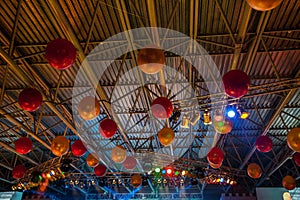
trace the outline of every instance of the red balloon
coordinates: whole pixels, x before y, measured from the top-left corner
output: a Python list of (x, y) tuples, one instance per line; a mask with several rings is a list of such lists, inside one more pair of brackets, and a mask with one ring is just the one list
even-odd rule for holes
[(12, 174), (13, 178), (18, 179), (23, 178), (26, 172), (26, 170), (25, 166), (21, 165), (18, 165), (14, 167), (12, 171)]
[(211, 163), (217, 165), (221, 164), (223, 161), (224, 157), (224, 153), (220, 148), (216, 147), (215, 147), (211, 149), (207, 155), (207, 160)]
[(80, 157), (84, 155), (85, 154), (87, 150), (82, 141), (80, 140), (78, 140), (74, 142), (71, 147), (71, 150), (74, 156)]
[(32, 112), (38, 110), (41, 105), (43, 101), (43, 98), (41, 93), (37, 90), (33, 88), (27, 88), (29, 89), (25, 89), (19, 94), (18, 101), (18, 102), (21, 108), (26, 111)]
[(128, 156), (125, 160), (123, 164), (124, 168), (128, 170), (132, 170), (136, 167), (137, 161), (134, 157), (130, 156)]
[(272, 140), (267, 136), (259, 136), (256, 141), (255, 145), (258, 151), (259, 150), (261, 152), (265, 153), (270, 151), (272, 149), (273, 145)]
[(294, 153), (293, 158), (294, 161), (297, 166), (300, 167), (300, 153), (299, 152), (295, 152), (297, 153)]
[(288, 175), (286, 176), (282, 179), (282, 184), (285, 189), (289, 190), (293, 190), (296, 186), (296, 181), (292, 176)]
[(68, 40), (59, 38), (60, 39), (51, 40), (53, 41), (49, 42), (46, 48), (46, 52), (45, 56), (47, 60), (52, 67), (57, 69), (62, 70), (69, 68), (75, 61), (76, 57), (76, 49), (73, 44), (69, 41)]
[(164, 97), (158, 97), (152, 102), (151, 106), (151, 110), (153, 114), (156, 118), (162, 119), (166, 119), (170, 117), (173, 111), (173, 107), (172, 103), (168, 98)]
[(96, 176), (100, 176), (101, 177), (105, 175), (106, 174), (106, 170), (107, 170), (106, 166), (102, 164), (100, 164), (94, 168), (94, 172)]
[(107, 119), (102, 120), (100, 123), (99, 127), (99, 131), (100, 135), (104, 137), (105, 138), (112, 138), (116, 133), (118, 128), (116, 123), (112, 120), (107, 118)]
[(240, 70), (232, 70), (228, 72), (223, 76), (223, 82), (225, 89), (226, 94), (231, 97), (238, 98), (239, 98), (247, 94), (248, 90), (250, 86), (250, 79), (246, 73)]
[(26, 154), (30, 152), (31, 151), (33, 146), (32, 142), (29, 138), (25, 137), (23, 137), (19, 138), (19, 139), (15, 141), (15, 149), (18, 153), (22, 154)]

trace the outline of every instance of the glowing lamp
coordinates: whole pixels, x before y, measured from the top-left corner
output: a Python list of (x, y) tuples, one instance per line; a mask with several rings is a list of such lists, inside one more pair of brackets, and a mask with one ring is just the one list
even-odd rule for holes
[(249, 6), (256, 10), (261, 11), (266, 11), (271, 10), (277, 7), (282, 1), (283, 0), (245, 0), (248, 2)]
[(76, 49), (73, 44), (69, 41), (65, 39), (55, 39), (48, 43), (47, 47), (46, 48), (46, 52), (45, 56), (50, 65), (55, 69), (64, 70), (70, 67), (75, 62), (76, 58)]
[(180, 124), (181, 128), (189, 128), (189, 120), (187, 116), (188, 115), (183, 115), (181, 125)]
[(240, 98), (246, 94), (247, 94), (248, 90), (250, 86), (250, 80), (247, 74), (244, 72), (240, 70), (232, 70), (228, 72), (222, 78), (226, 94), (231, 97), (236, 98)]
[(112, 138), (116, 133), (118, 129), (117, 124), (112, 120), (107, 118), (107, 119), (102, 120), (100, 123), (99, 127), (99, 131), (100, 135), (104, 137), (105, 138)]
[(242, 108), (239, 108), (238, 111), (239, 115), (241, 119), (247, 119), (250, 115), (251, 114)]
[(290, 148), (294, 151), (296, 152), (300, 152), (300, 128), (294, 128), (288, 133), (287, 138), (287, 143)]
[(212, 120), (210, 114), (211, 113), (207, 110), (205, 110), (203, 114), (204, 121), (203, 119), (204, 125), (208, 125), (212, 124)]
[(32, 149), (33, 143), (32, 145), (32, 141), (27, 137), (23, 137), (19, 138), (19, 139), (15, 141), (15, 148), (16, 152), (20, 153), (21, 154), (25, 154), (29, 153)]
[(14, 167), (12, 171), (12, 174), (13, 178), (18, 179), (23, 178), (26, 172), (26, 170), (25, 166), (21, 165), (18, 165)]
[(184, 169), (181, 173), (182, 176), (185, 176), (188, 172), (185, 170)]
[(254, 179), (256, 179), (260, 178), (262, 174), (262, 170), (260, 166), (259, 165), (255, 163), (250, 163), (252, 164), (249, 164), (247, 168), (247, 172), (250, 177)]
[(165, 58), (163, 50), (159, 49), (157, 46), (153, 45), (150, 45), (144, 48), (139, 51), (137, 60), (138, 66), (140, 69), (142, 71), (147, 74), (155, 74), (162, 70), (163, 67), (165, 63)]
[(161, 129), (158, 133), (158, 139), (162, 145), (167, 146), (171, 144), (174, 140), (175, 136), (174, 132), (171, 128), (167, 127), (165, 127)]
[(160, 168), (155, 168), (154, 172), (155, 171), (157, 173), (159, 173), (161, 171)]
[(172, 114), (173, 110), (173, 106), (171, 101), (168, 98), (164, 97), (158, 97), (152, 102), (151, 107), (152, 114), (157, 118), (160, 119), (165, 119), (169, 118)]
[(97, 117), (100, 113), (100, 104), (96, 98), (91, 96), (86, 96), (88, 97), (85, 97), (79, 102), (78, 107), (78, 112), (81, 118), (85, 120), (91, 120)]
[(259, 136), (256, 141), (255, 144), (256, 147), (258, 151), (265, 153), (270, 152), (273, 146), (272, 140), (267, 136)]
[(296, 186), (296, 181), (292, 176), (288, 175), (284, 177), (282, 181), (282, 184), (285, 189), (289, 190), (293, 190)]
[(69, 148), (69, 140), (68, 140), (63, 136), (58, 136), (54, 138), (51, 144), (51, 150), (54, 155), (59, 156), (65, 155), (68, 152)]
[(173, 171), (171, 168), (167, 168), (166, 171), (167, 175), (172, 175)]
[(42, 104), (43, 100), (42, 94), (37, 90), (33, 88), (29, 88), (25, 89), (19, 94), (18, 99), (18, 103), (22, 109), (26, 111), (31, 112), (38, 110)]
[(74, 156), (80, 157), (84, 155), (85, 154), (87, 150), (82, 141), (80, 140), (78, 140), (74, 142), (71, 147), (71, 150)]

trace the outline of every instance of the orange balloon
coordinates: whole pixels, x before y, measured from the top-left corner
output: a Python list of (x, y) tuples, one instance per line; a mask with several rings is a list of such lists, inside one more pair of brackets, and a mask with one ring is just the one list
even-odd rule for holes
[(89, 154), (86, 159), (87, 164), (91, 167), (95, 167), (99, 164), (99, 160), (92, 154)]
[(78, 109), (79, 115), (80, 115), (82, 119), (87, 120), (91, 120), (97, 117), (100, 113), (100, 104), (98, 100), (94, 97), (92, 96), (88, 96), (84, 98), (79, 102)]
[(158, 133), (158, 139), (162, 145), (167, 146), (171, 144), (174, 140), (175, 136), (174, 132), (171, 128), (167, 127), (165, 127), (161, 129)]
[(229, 134), (227, 133), (231, 132), (232, 128), (233, 128), (233, 124), (231, 120), (229, 119), (224, 119), (226, 120), (218, 121), (214, 121), (213, 124), (216, 131), (217, 132), (221, 134)]
[(252, 163), (248, 165), (247, 172), (250, 177), (256, 179), (260, 178), (262, 174), (262, 170), (260, 166), (259, 165), (255, 163)]
[(300, 152), (300, 128), (294, 128), (288, 133), (287, 138), (287, 143), (288, 145), (293, 151)]
[(146, 47), (140, 50), (140, 51), (138, 54), (138, 58), (137, 60), (138, 66), (144, 73), (149, 74), (155, 74), (159, 72), (163, 67), (165, 63), (165, 56), (163, 50), (159, 49), (157, 46), (153, 45), (150, 45)]
[(267, 11), (273, 9), (279, 5), (282, 1), (283, 0), (247, 0), (247, 1), (250, 6), (251, 7), (256, 10), (261, 11)]
[(136, 188), (140, 186), (142, 182), (142, 177), (138, 174), (134, 174), (131, 178), (131, 184)]
[(65, 155), (67, 153), (69, 149), (69, 140), (67, 139), (63, 136), (58, 136), (54, 138), (51, 144), (51, 150), (54, 155), (59, 156)]
[(291, 176), (288, 175), (284, 177), (282, 181), (282, 183), (283, 187), (287, 189), (288, 190), (293, 190), (296, 186), (296, 180)]
[(125, 161), (124, 160), (126, 159), (126, 154), (127, 154), (126, 150), (123, 146), (117, 145), (112, 149), (111, 155), (112, 153), (112, 160), (117, 163), (121, 163)]

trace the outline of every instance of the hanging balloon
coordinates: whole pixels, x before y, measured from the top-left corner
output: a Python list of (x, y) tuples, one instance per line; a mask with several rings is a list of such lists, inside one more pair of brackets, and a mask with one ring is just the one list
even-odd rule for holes
[(127, 156), (123, 164), (124, 168), (128, 170), (132, 170), (136, 167), (137, 161), (133, 156)]
[(100, 176), (101, 177), (105, 175), (106, 174), (106, 170), (107, 170), (106, 166), (102, 164), (100, 164), (94, 168), (94, 172), (96, 176)]
[(266, 11), (271, 10), (278, 6), (282, 1), (283, 0), (246, 0), (250, 6), (251, 7), (256, 10), (261, 11)]
[(291, 176), (288, 175), (284, 177), (282, 181), (282, 184), (285, 189), (289, 190), (293, 190), (296, 186), (296, 180)]
[(111, 155), (112, 153), (112, 160), (117, 163), (121, 163), (125, 161), (127, 152), (126, 153), (126, 149), (123, 146), (117, 145), (112, 149)]
[(236, 98), (240, 98), (246, 94), (247, 94), (248, 90), (250, 86), (250, 80), (247, 74), (244, 72), (240, 70), (231, 70), (224, 75), (222, 80), (224, 85), (226, 94), (231, 97)]
[(102, 120), (100, 123), (99, 127), (99, 131), (100, 135), (104, 137), (105, 138), (112, 138), (116, 133), (118, 128), (116, 123), (112, 120), (107, 118), (107, 119)]
[(68, 172), (70, 170), (72, 161), (72, 160), (67, 158), (62, 160), (60, 168), (62, 172)]
[(262, 174), (262, 170), (260, 166), (259, 165), (255, 163), (252, 163), (248, 165), (247, 170), (248, 175), (252, 178), (256, 179), (260, 178)]
[(21, 154), (25, 154), (29, 153), (32, 149), (33, 143), (32, 145), (32, 141), (27, 137), (23, 137), (19, 138), (19, 139), (15, 141), (15, 148), (16, 152), (20, 153)]
[(165, 119), (169, 118), (172, 114), (173, 110), (173, 106), (171, 101), (168, 98), (164, 97), (158, 97), (152, 102), (151, 106), (151, 110), (154, 116), (159, 119)]
[(294, 161), (297, 166), (300, 167), (300, 153), (296, 152), (295, 154), (294, 152), (293, 159)]
[(150, 45), (140, 50), (138, 54), (138, 58), (137, 60), (138, 66), (140, 69), (142, 71), (147, 74), (155, 74), (162, 70), (163, 67), (165, 63), (165, 58), (163, 50), (159, 49), (158, 47), (154, 45)]
[(142, 181), (142, 177), (138, 174), (134, 174), (131, 178), (131, 184), (136, 188), (137, 188), (141, 185)]
[(78, 109), (79, 114), (82, 119), (87, 120), (91, 120), (97, 117), (100, 113), (100, 104), (96, 98), (91, 96), (86, 96), (88, 97), (85, 97), (79, 102)]
[(161, 129), (158, 133), (158, 139), (162, 145), (167, 146), (171, 144), (174, 140), (175, 136), (174, 132), (171, 128), (167, 127), (165, 127)]
[(259, 136), (256, 141), (255, 144), (256, 147), (258, 151), (265, 153), (269, 152), (272, 149), (273, 145), (272, 140), (267, 136)]
[(207, 155), (207, 160), (211, 163), (217, 165), (221, 164), (223, 161), (224, 157), (224, 153), (220, 148), (216, 147), (215, 147), (211, 149)]
[(218, 121), (214, 121), (213, 124), (214, 128), (216, 131), (217, 132), (221, 134), (228, 134), (230, 131), (231, 133), (231, 131), (233, 127), (233, 123), (230, 119), (226, 118), (224, 119), (226, 120)]
[(69, 140), (68, 140), (63, 136), (58, 136), (54, 138), (51, 144), (51, 149), (53, 154), (57, 156), (61, 156), (66, 154), (68, 152), (69, 148)]
[(87, 150), (82, 141), (80, 140), (78, 140), (74, 142), (71, 147), (71, 150), (74, 156), (80, 157), (84, 155), (85, 154)]
[(50, 65), (55, 69), (64, 70), (70, 67), (75, 62), (76, 58), (76, 49), (73, 44), (69, 41), (65, 39), (55, 39), (48, 43), (47, 47), (46, 48), (46, 52), (45, 56)]
[(300, 152), (300, 128), (294, 128), (288, 133), (287, 138), (287, 143), (288, 145), (293, 151)]
[(25, 89), (19, 94), (18, 99), (18, 103), (22, 109), (26, 111), (31, 112), (38, 110), (42, 104), (43, 100), (42, 94), (37, 90), (33, 88), (29, 88)]
[(99, 160), (92, 154), (89, 154), (86, 159), (87, 164), (91, 167), (95, 167), (99, 164)]
[(13, 178), (18, 179), (23, 178), (26, 172), (26, 170), (25, 166), (21, 165), (18, 165), (14, 167), (12, 171), (12, 174)]

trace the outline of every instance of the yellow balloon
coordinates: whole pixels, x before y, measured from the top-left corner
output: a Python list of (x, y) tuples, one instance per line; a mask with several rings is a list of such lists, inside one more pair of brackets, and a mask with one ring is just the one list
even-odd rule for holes
[(158, 138), (161, 144), (165, 146), (167, 146), (171, 144), (174, 140), (175, 136), (174, 132), (171, 128), (167, 127), (165, 127), (161, 129), (158, 133)]
[(80, 115), (82, 119), (87, 120), (91, 120), (97, 117), (100, 113), (100, 104), (98, 100), (94, 97), (90, 96), (88, 96), (84, 98), (79, 102), (78, 109), (79, 115)]
[(69, 140), (68, 140), (63, 136), (58, 136), (54, 138), (51, 144), (51, 150), (54, 155), (59, 156), (65, 155), (68, 151), (69, 147)]
[(138, 174), (134, 174), (131, 178), (131, 184), (136, 188), (140, 186), (142, 182), (142, 177)]
[(95, 167), (99, 164), (99, 160), (92, 154), (89, 154), (86, 159), (87, 164), (91, 167)]
[(260, 178), (262, 174), (262, 170), (260, 166), (259, 165), (255, 163), (252, 163), (248, 165), (247, 172), (250, 177), (256, 179)]
[(288, 133), (287, 138), (287, 143), (288, 145), (293, 151), (300, 152), (300, 128), (294, 128)]
[(112, 153), (112, 160), (117, 163), (121, 163), (125, 161), (126, 157), (126, 155), (127, 153), (125, 148), (119, 145), (116, 145), (112, 150), (111, 155)]

